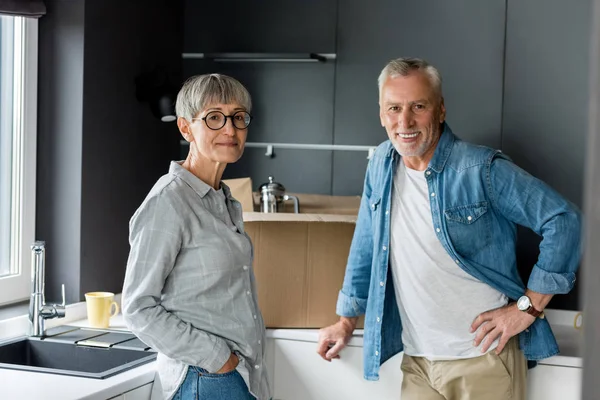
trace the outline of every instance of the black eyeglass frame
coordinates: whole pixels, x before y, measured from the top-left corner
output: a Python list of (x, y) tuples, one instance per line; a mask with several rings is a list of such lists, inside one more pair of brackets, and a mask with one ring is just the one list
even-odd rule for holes
[[(207, 113), (205, 117), (199, 118), (193, 118), (192, 121), (200, 119), (203, 120), (207, 127), (212, 130), (218, 130), (223, 128), (226, 124), (228, 118), (231, 119), (233, 126), (237, 129), (247, 129), (251, 122), (253, 117), (250, 113), (244, 110), (240, 110), (230, 115), (225, 115), (222, 111), (214, 110)], [(216, 128), (211, 127), (206, 120), (209, 115), (215, 113), (221, 114), (224, 118), (223, 123), (220, 127)], [(233, 118), (240, 113), (248, 114), (249, 118), (248, 123), (242, 128), (237, 126)]]

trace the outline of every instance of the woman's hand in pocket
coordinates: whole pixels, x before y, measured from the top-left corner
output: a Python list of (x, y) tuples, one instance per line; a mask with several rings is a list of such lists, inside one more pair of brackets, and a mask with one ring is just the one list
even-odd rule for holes
[(227, 361), (223, 366), (223, 367), (216, 372), (218, 374), (222, 374), (233, 371), (237, 366), (239, 362), (239, 360), (236, 354), (232, 353)]

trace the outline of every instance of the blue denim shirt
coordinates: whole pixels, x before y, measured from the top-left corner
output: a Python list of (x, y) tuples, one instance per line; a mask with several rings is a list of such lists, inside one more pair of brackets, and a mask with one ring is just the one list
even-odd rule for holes
[[(550, 187), (518, 167), (499, 151), (462, 141), (453, 134), (448, 125), (444, 124), (443, 131), (432, 159), (424, 172), (430, 194), (430, 204), (435, 232), (446, 251), (464, 271), (515, 300), (525, 293), (526, 288), (518, 273), (516, 259), (517, 224), (527, 227), (542, 236), (539, 259), (533, 267), (527, 286), (531, 290), (546, 294), (561, 294), (569, 292), (573, 287), (581, 253), (581, 217), (579, 211)], [(358, 218), (352, 242), (342, 289), (339, 294), (336, 311), (339, 316), (354, 317), (365, 314), (364, 345), (364, 375), (366, 380), (377, 380), (380, 364), (404, 349), (401, 339), (402, 327), (389, 266), (389, 254), (392, 181), (395, 167), (402, 160), (389, 140), (377, 148), (368, 165)], [(519, 335), (520, 347), (528, 360), (538, 360), (558, 354), (558, 346), (547, 320), (538, 318), (530, 327)]]

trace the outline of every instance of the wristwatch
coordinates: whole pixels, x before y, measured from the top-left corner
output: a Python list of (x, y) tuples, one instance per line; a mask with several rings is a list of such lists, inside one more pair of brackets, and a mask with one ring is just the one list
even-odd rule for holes
[(540, 311), (534, 308), (532, 304), (531, 300), (528, 296), (524, 295), (517, 300), (517, 308), (521, 311), (525, 312), (537, 318), (538, 317), (543, 319), (544, 315), (543, 311)]

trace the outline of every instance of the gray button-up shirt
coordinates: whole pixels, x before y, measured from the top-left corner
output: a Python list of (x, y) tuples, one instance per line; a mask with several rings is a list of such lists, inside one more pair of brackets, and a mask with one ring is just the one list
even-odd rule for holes
[(129, 329), (148, 345), (159, 352), (157, 373), (152, 398), (171, 398), (181, 384), (190, 365), (203, 368), (214, 373), (223, 366), (233, 351), (240, 357), (237, 369), (254, 395), (261, 400), (272, 396), (264, 358), (265, 330), (256, 295), (254, 274), (252, 269), (253, 249), (249, 236), (244, 232), (241, 204), (232, 198), (228, 187), (222, 183), (223, 193), (219, 193), (176, 162), (171, 162), (169, 173), (159, 179), (130, 221), (130, 250), (122, 297), (123, 315)]

